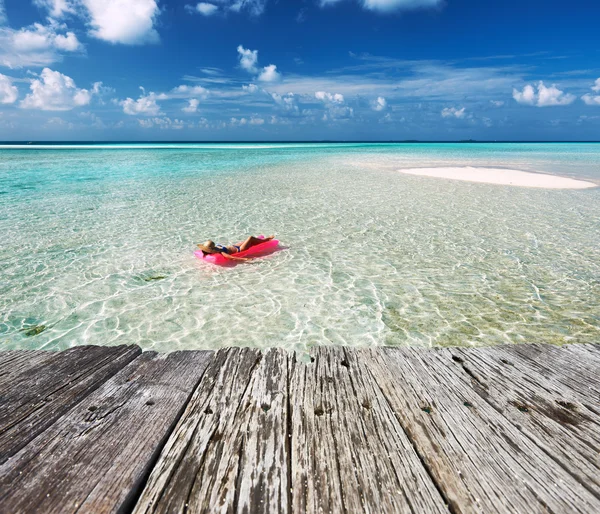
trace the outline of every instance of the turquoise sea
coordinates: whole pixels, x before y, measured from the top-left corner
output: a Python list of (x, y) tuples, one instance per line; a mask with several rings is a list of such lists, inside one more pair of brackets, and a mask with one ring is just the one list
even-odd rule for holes
[[(506, 167), (588, 179), (600, 184), (600, 144), (142, 144), (0, 147), (0, 348), (61, 349), (84, 344), (114, 345), (132, 343), (161, 351), (239, 346), (280, 346), (302, 350), (312, 345), (484, 345), (531, 342), (562, 343), (600, 340), (600, 188), (581, 190), (533, 189), (406, 175), (395, 170), (410, 167), (459, 166)], [(232, 268), (217, 268), (193, 257), (194, 245), (209, 238), (221, 243), (237, 242), (249, 234), (276, 234), (284, 248), (271, 256)]]

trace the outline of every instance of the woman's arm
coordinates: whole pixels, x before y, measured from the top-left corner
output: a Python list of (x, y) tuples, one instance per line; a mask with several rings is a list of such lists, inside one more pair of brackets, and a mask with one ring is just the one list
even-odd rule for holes
[(222, 252), (221, 255), (227, 259), (235, 261), (249, 261), (253, 259), (251, 258), (235, 257), (231, 255), (224, 252)]

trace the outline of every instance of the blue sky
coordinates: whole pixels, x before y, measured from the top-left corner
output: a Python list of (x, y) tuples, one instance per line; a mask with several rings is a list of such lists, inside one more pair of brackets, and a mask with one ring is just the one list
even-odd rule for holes
[(219, 0), (199, 2), (188, 0), (0, 0), (0, 140), (408, 140), (600, 140), (600, 3), (594, 1), (510, 0)]

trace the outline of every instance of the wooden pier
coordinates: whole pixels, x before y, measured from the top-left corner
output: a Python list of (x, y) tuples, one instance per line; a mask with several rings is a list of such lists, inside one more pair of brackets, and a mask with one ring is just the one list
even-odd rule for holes
[(600, 513), (600, 345), (545, 346), (540, 344), (468, 349), (317, 348), (307, 360), (282, 350), (229, 349), (211, 352), (142, 353), (138, 347), (77, 347), (64, 352), (0, 351), (0, 513), (194, 513), (198, 512), (305, 513), (569, 512)]

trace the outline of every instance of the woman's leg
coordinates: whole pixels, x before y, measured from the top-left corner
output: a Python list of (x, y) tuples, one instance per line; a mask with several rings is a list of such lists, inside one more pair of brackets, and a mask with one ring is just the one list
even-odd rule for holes
[(249, 236), (240, 246), (240, 251), (244, 251), (252, 247), (265, 242), (272, 240), (275, 236), (270, 236), (262, 239), (254, 237), (255, 236)]

